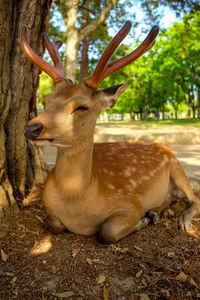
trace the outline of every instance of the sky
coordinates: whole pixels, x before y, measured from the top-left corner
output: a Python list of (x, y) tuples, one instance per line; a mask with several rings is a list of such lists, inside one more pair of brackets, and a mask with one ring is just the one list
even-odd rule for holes
[[(136, 17), (136, 22), (140, 23), (136, 29), (136, 37), (140, 36), (143, 28), (145, 27), (144, 18), (145, 20), (145, 14), (142, 9), (140, 5), (141, 4), (135, 3), (133, 0), (133, 4), (131, 8), (129, 7), (127, 10), (127, 20), (129, 19), (130, 14), (131, 14), (135, 13)], [(176, 18), (175, 12), (168, 7), (161, 7), (156, 10), (161, 13), (160, 14), (162, 17), (160, 21), (160, 26), (163, 28), (167, 28), (173, 25), (174, 22), (178, 21), (177, 16)], [(59, 17), (60, 27), (62, 31), (65, 31), (66, 30), (66, 26), (64, 22), (62, 21), (62, 17)], [(113, 28), (109, 28), (109, 34), (114, 35), (115, 33)], [(57, 17), (55, 18), (55, 22), (58, 16), (57, 14)], [(58, 14), (60, 14), (59, 11)]]
[[(136, 22), (140, 24), (135, 29), (134, 33), (136, 39), (142, 40), (146, 37), (146, 33), (142, 32), (144, 28), (148, 28), (144, 22), (145, 16), (145, 14), (139, 4), (133, 4), (131, 8), (128, 8), (127, 15), (127, 21), (129, 14), (135, 13), (136, 17)], [(169, 9), (171, 8), (168, 7), (159, 7), (161, 8), (157, 9), (161, 16), (162, 16), (160, 22), (159, 26), (162, 28), (168, 28), (172, 26), (175, 22), (179, 21), (176, 16), (175, 12)], [(123, 43), (124, 43), (130, 44), (130, 39), (132, 39), (129, 34), (124, 40)], [(109, 35), (114, 36), (116, 32), (113, 28), (109, 28)], [(150, 27), (149, 30), (148, 30), (149, 32), (151, 28)]]

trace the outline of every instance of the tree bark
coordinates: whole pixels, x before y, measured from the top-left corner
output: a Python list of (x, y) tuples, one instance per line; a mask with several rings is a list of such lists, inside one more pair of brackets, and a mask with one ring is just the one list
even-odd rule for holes
[(30, 33), (29, 38), (30, 44), (34, 51), (41, 55), (44, 51), (41, 41), (41, 32), (48, 30), (49, 9), (51, 2), (50, 0), (21, 0), (17, 1), (13, 0), (5, 0), (1, 2), (0, 11), (0, 30), (1, 34), (0, 41), (0, 71), (1, 75), (0, 86), (0, 165), (0, 217), (4, 216), (9, 209), (20, 204), (25, 195), (26, 191), (30, 189), (34, 183), (40, 183), (44, 180), (45, 172), (45, 165), (41, 150), (32, 147), (26, 140), (24, 136), (24, 126), (28, 120), (36, 115), (36, 93), (38, 85), (38, 81), (39, 69), (30, 62), (22, 51), (20, 43), (20, 34), (22, 25), (27, 24)]
[(87, 35), (83, 41), (83, 43), (81, 53), (81, 58), (80, 73), (79, 82), (80, 82), (85, 78), (88, 76), (88, 62), (89, 64), (88, 55), (89, 39), (89, 38)]
[(79, 0), (70, 0), (68, 6), (68, 16), (66, 25), (67, 27), (66, 48), (66, 76), (74, 82), (75, 82), (76, 68), (76, 63), (77, 59), (79, 42), (78, 39), (78, 30), (76, 27), (76, 23), (78, 11), (78, 8)]

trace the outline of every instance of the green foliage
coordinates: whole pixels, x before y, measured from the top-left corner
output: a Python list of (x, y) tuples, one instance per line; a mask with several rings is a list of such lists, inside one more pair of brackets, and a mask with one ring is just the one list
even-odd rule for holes
[[(174, 25), (160, 34), (153, 48), (146, 54), (132, 64), (120, 71), (114, 74), (105, 80), (102, 85), (105, 86), (131, 81), (130, 87), (120, 98), (118, 102), (111, 112), (138, 112), (142, 113), (143, 117), (147, 118), (149, 112), (163, 111), (163, 113), (169, 110), (169, 103), (174, 108), (176, 118), (178, 115), (178, 110), (183, 109), (183, 103), (187, 104), (188, 108), (192, 109), (194, 118), (196, 110), (200, 111), (200, 32), (198, 28), (200, 24), (200, 12), (196, 12), (184, 17), (183, 21)], [(114, 56), (115, 59), (123, 56), (133, 50), (121, 45)]]
[(42, 72), (40, 75), (39, 83), (38, 96), (38, 106), (39, 108), (43, 107), (43, 99), (49, 94), (53, 92), (53, 81), (46, 73)]

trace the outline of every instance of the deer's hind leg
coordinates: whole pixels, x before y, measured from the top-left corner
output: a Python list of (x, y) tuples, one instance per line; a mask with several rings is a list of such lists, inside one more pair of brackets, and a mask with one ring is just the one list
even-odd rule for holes
[(194, 194), (188, 179), (183, 169), (178, 161), (176, 161), (173, 165), (171, 169), (171, 178), (177, 187), (184, 193), (187, 198), (186, 200), (189, 207), (183, 211), (182, 215), (180, 217), (179, 222), (179, 226), (181, 230), (188, 232), (192, 230), (192, 218), (196, 215), (200, 213), (200, 201)]
[(57, 217), (53, 216), (49, 214), (48, 215), (45, 221), (45, 226), (46, 230), (47, 230), (54, 234), (59, 234), (65, 231), (67, 229), (64, 226)]
[(146, 214), (142, 208), (141, 209), (137, 209), (131, 212), (125, 213), (117, 213), (111, 216), (107, 219), (106, 219), (102, 225), (98, 235), (98, 240), (99, 242), (107, 244), (114, 243), (133, 232), (138, 231), (148, 225), (150, 221), (151, 220), (143, 216)]

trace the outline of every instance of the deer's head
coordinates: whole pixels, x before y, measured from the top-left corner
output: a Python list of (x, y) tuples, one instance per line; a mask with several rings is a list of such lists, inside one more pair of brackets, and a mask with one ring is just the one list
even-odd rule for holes
[(84, 79), (80, 84), (74, 84), (69, 80), (65, 78), (64, 68), (58, 53), (58, 50), (62, 44), (60, 40), (54, 43), (50, 41), (46, 33), (42, 34), (44, 43), (52, 58), (54, 66), (46, 62), (34, 53), (27, 41), (26, 32), (26, 25), (22, 29), (21, 40), (23, 49), (27, 56), (41, 69), (54, 79), (55, 92), (49, 95), (44, 99), (45, 109), (40, 115), (30, 121), (25, 127), (25, 136), (38, 146), (50, 146), (73, 147), (89, 139), (91, 140), (93, 136), (96, 120), (101, 111), (113, 107), (121, 93), (128, 87), (129, 83), (113, 86), (103, 90), (97, 90), (99, 85), (106, 77), (134, 61), (153, 46), (156, 37), (158, 33), (158, 27), (154, 26), (144, 41), (136, 50), (122, 58), (109, 63), (108, 62), (114, 51), (130, 30), (131, 24), (128, 20), (112, 40), (105, 50), (96, 67), (93, 73), (88, 79)]

